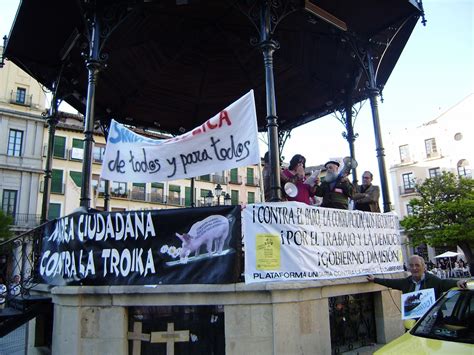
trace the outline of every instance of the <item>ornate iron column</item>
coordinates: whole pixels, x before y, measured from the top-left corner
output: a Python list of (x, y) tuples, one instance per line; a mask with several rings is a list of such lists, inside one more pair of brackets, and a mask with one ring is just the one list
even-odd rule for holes
[(247, 2), (233, 1), (232, 5), (238, 8), (250, 21), (256, 28), (259, 35), (258, 39), (252, 38), (251, 43), (258, 46), (261, 49), (264, 59), (266, 95), (267, 129), (271, 176), (270, 175), (271, 201), (281, 201), (280, 160), (278, 122), (276, 107), (273, 66), (273, 52), (279, 48), (279, 43), (272, 38), (275, 30), (281, 20), (293, 12), (302, 9), (300, 0), (287, 0), (281, 1), (265, 0)]
[(86, 209), (90, 209), (91, 195), (92, 161), (92, 156), (94, 140), (93, 135), (94, 130), (95, 92), (98, 74), (103, 64), (99, 57), (100, 47), (100, 25), (96, 10), (95, 10), (93, 18), (89, 20), (91, 29), (89, 43), (89, 53), (86, 59), (86, 65), (88, 72), (88, 83), (86, 109), (84, 124), (84, 152), (82, 172), (83, 182), (81, 187), (80, 206)]
[[(89, 53), (85, 54), (86, 62), (86, 67), (88, 71), (88, 81), (86, 111), (84, 125), (84, 152), (82, 173), (83, 179), (83, 183), (81, 189), (80, 206), (86, 209), (90, 209), (91, 195), (92, 158), (94, 139), (93, 140), (95, 113), (95, 93), (99, 71), (105, 67), (105, 62), (108, 56), (101, 52), (105, 43), (110, 36), (123, 22), (127, 16), (133, 9), (125, 4), (119, 2), (118, 4), (104, 5), (104, 8), (98, 8), (96, 4), (91, 4), (90, 17), (87, 19), (89, 27)], [(104, 24), (104, 29), (101, 28), (101, 20)]]
[(49, 204), (51, 192), (51, 186), (52, 166), (54, 143), (55, 132), (58, 121), (58, 110), (57, 87), (58, 84), (56, 82), (51, 101), (51, 105), (49, 111), (47, 115), (48, 131), (48, 140), (46, 161), (44, 173), (45, 173), (44, 178), (43, 194), (41, 214), (41, 223), (45, 223), (48, 219), (49, 209)]
[(371, 54), (369, 50), (367, 50), (366, 57), (368, 76), (368, 89), (370, 94), (369, 98), (370, 100), (373, 122), (376, 148), (376, 152), (379, 168), (379, 172), (381, 183), (381, 187), (383, 202), (383, 212), (391, 212), (391, 204), (386, 170), (385, 161), (385, 154), (382, 139), (381, 131), (378, 108), (378, 95), (381, 93), (376, 84), (376, 80), (374, 68)]
[[(354, 133), (354, 125), (352, 111), (353, 104), (352, 99), (352, 92), (347, 92), (346, 96), (345, 107), (345, 122), (346, 132), (343, 133), (343, 137), (348, 141), (349, 147), (350, 157), (355, 160), (355, 140), (358, 135)], [(357, 179), (357, 172), (355, 167), (352, 170), (353, 184), (357, 184), (358, 180)]]
[(273, 64), (273, 52), (279, 48), (279, 44), (271, 38), (271, 3), (268, 1), (264, 1), (261, 8), (260, 29), (260, 41), (259, 45), (262, 51), (264, 59), (265, 74), (266, 96), (267, 126), (267, 130), (269, 146), (270, 168), (272, 172), (270, 177), (271, 189), (271, 201), (281, 201), (282, 197), (281, 192), (280, 169), (279, 149), (278, 138), (278, 129), (274, 83)]

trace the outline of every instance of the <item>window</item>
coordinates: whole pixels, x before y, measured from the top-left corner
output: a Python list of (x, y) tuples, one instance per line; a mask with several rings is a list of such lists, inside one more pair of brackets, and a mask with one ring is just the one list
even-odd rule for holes
[(14, 129), (10, 129), (9, 136), (8, 144), (7, 155), (12, 156), (21, 156), (22, 146), (23, 135), (23, 131)]
[(190, 207), (192, 206), (191, 195), (191, 188), (186, 186), (185, 189), (185, 205), (186, 207)]
[(66, 156), (66, 137), (59, 136), (55, 136), (54, 139), (53, 155), (54, 157), (63, 158), (63, 160)]
[(200, 196), (201, 206), (206, 206), (206, 198), (211, 192), (212, 194), (211, 190), (205, 189), (200, 189)]
[(236, 168), (234, 168), (230, 170), (230, 182), (235, 184), (239, 183), (238, 180), (238, 169)]
[(127, 183), (123, 182), (119, 182), (113, 181), (112, 184), (111, 190), (111, 194), (112, 196), (126, 198), (127, 196)]
[(101, 163), (103, 161), (103, 157), (105, 153), (105, 145), (95, 144), (93, 150), (93, 161)]
[(234, 205), (239, 205), (239, 191), (237, 190), (231, 190), (231, 204)]
[(472, 174), (471, 170), (463, 166), (458, 166), (457, 168), (458, 176), (462, 178), (472, 178)]
[(96, 174), (92, 174), (92, 182), (91, 182), (94, 189), (94, 192), (98, 192), (99, 197), (100, 196), (103, 196), (105, 192), (105, 181), (101, 179), (100, 180), (100, 175)]
[(205, 181), (211, 182), (209, 181), (211, 181), (211, 177), (208, 173), (208, 175), (204, 175), (200, 176), (200, 180)]
[(52, 168), (51, 181), (51, 193), (63, 194), (64, 193), (63, 186), (63, 170), (53, 169)]
[(410, 158), (409, 147), (408, 145), (403, 145), (399, 147), (400, 159), (401, 163), (405, 163), (410, 162)]
[(425, 142), (426, 157), (429, 158), (437, 156), (437, 148), (435, 138), (429, 138), (431, 139), (426, 139)]
[(435, 168), (433, 168), (429, 169), (429, 178), (433, 178), (441, 175), (441, 171), (439, 167)]
[(413, 214), (413, 207), (411, 205), (407, 204), (406, 207), (406, 211), (408, 216), (414, 215)]
[(132, 199), (139, 200), (145, 200), (146, 194), (146, 184), (144, 183), (133, 183), (132, 186)]
[(181, 187), (177, 185), (169, 185), (169, 190), (168, 203), (177, 204), (179, 205), (180, 203), (180, 195)]
[(2, 205), (2, 209), (5, 213), (6, 214), (10, 215), (15, 216), (16, 212), (16, 207), (18, 190), (9, 190), (5, 189), (4, 191), (3, 189)]
[(59, 203), (49, 203), (48, 215), (48, 219), (50, 220), (58, 218), (61, 216), (61, 204)]
[(255, 185), (254, 178), (254, 169), (252, 168), (247, 168), (247, 185)]
[(414, 178), (414, 174), (412, 173), (407, 173), (402, 175), (404, 192), (406, 193), (409, 192), (414, 192), (415, 184)]
[(250, 204), (255, 203), (255, 192), (248, 192), (247, 195), (247, 203)]
[(472, 173), (470, 168), (469, 167), (469, 161), (466, 159), (461, 159), (457, 164), (457, 168), (458, 176), (461, 178), (472, 178)]
[(150, 201), (153, 202), (163, 202), (163, 196), (164, 184), (162, 183), (153, 183), (151, 184), (150, 197)]
[(18, 87), (17, 89), (15, 102), (21, 104), (25, 104), (26, 100), (26, 90), (27, 89)]
[(84, 149), (84, 143), (82, 139), (73, 138), (72, 143), (71, 155), (70, 158), (76, 160), (81, 160), (83, 159)]
[(73, 181), (77, 187), (81, 187), (82, 185), (82, 172), (70, 171), (70, 176)]

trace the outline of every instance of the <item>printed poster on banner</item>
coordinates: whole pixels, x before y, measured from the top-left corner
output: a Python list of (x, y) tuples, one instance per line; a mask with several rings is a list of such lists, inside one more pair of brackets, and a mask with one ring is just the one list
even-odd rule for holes
[(149, 285), (172, 284), (208, 284), (237, 282), (240, 276), (241, 234), (241, 221), (240, 206), (218, 206), (206, 208), (92, 213), (75, 213), (48, 223), (45, 227), (41, 245), (41, 257), (37, 272), (43, 283), (51, 285)]
[(431, 289), (426, 289), (403, 294), (401, 295), (402, 315), (402, 320), (409, 319), (415, 319), (419, 318), (425, 314), (436, 301), (434, 289), (430, 288)]
[(293, 281), (329, 279), (378, 273), (387, 273), (403, 271), (401, 244), (398, 228), (398, 219), (396, 215), (314, 207), (298, 202), (285, 202), (281, 203), (264, 203), (247, 205), (243, 212), (243, 229), (245, 252), (245, 283), (252, 283), (274, 281)]
[(102, 166), (101, 177), (112, 181), (141, 183), (152, 182), (160, 182), (194, 177), (228, 169), (260, 163), (257, 122), (253, 90), (252, 90), (213, 117), (191, 131), (179, 136), (163, 140), (150, 139), (137, 134), (123, 125), (112, 120)]

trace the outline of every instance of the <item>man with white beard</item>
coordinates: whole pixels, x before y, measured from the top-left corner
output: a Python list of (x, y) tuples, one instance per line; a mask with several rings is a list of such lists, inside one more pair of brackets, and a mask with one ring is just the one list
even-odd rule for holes
[(323, 201), (320, 207), (326, 207), (330, 208), (343, 209), (347, 210), (348, 206), (349, 198), (352, 198), (353, 192), (353, 186), (348, 179), (347, 176), (339, 176), (338, 171), (340, 164), (336, 161), (330, 161), (326, 162), (325, 166), (327, 170), (324, 180), (321, 184), (315, 187), (315, 192), (316, 196), (322, 197)]

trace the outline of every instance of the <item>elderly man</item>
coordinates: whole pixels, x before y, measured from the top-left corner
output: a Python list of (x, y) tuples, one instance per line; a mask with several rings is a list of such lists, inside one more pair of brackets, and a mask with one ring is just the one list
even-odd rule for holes
[(372, 185), (373, 175), (370, 171), (365, 171), (362, 176), (362, 185), (357, 187), (357, 191), (358, 192), (354, 193), (353, 199), (355, 203), (354, 208), (356, 210), (372, 212), (380, 212), (379, 201), (380, 194), (380, 190), (379, 186)]
[(376, 278), (372, 275), (367, 276), (367, 280), (381, 285), (399, 290), (403, 293), (407, 293), (425, 289), (433, 288), (435, 293), (436, 299), (440, 297), (442, 293), (453, 287), (457, 286), (461, 288), (466, 288), (467, 281), (465, 280), (441, 279), (434, 275), (426, 272), (426, 266), (423, 258), (417, 255), (414, 255), (409, 258), (409, 271), (411, 275), (410, 277), (398, 279), (390, 279)]
[(321, 207), (323, 207), (342, 209), (348, 210), (348, 199), (352, 198), (353, 190), (353, 186), (349, 181), (346, 176), (339, 176), (338, 171), (340, 164), (335, 161), (329, 161), (324, 165), (327, 170), (324, 179), (319, 186), (315, 185), (315, 195), (324, 198)]

